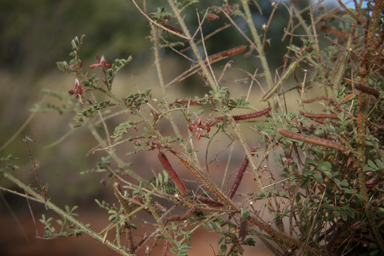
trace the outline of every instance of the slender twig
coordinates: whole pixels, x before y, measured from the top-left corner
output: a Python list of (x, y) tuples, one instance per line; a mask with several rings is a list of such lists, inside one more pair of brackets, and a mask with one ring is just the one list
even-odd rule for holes
[(37, 170), (37, 165), (33, 158), (32, 154), (29, 148), (28, 141), (30, 141), (35, 142), (27, 136), (25, 136), (25, 138), (23, 140), (25, 143), (27, 150), (29, 154), (30, 158), (33, 168), (36, 180), (37, 180), (40, 186), (41, 191), (43, 195), (45, 202), (46, 200), (46, 195), (45, 186), (43, 186), (41, 181), (38, 175)]
[(174, 31), (154, 21), (143, 11), (141, 9), (134, 0), (132, 0), (132, 1), (136, 7), (144, 17), (148, 19), (151, 23), (158, 27), (159, 27), (168, 32), (179, 37), (180, 37), (187, 40), (191, 37), (181, 35), (181, 34)]
[[(153, 25), (152, 28), (152, 34), (154, 38), (154, 43), (155, 63), (158, 77), (162, 91), (162, 96), (163, 100), (165, 103), (166, 110), (170, 111), (169, 110), (169, 104), (166, 91), (164, 82), (161, 68), (160, 64), (159, 47), (158, 43), (159, 43), (158, 33), (157, 29)], [(171, 114), (168, 117), (172, 127), (177, 137), (181, 137), (181, 135), (180, 131)]]

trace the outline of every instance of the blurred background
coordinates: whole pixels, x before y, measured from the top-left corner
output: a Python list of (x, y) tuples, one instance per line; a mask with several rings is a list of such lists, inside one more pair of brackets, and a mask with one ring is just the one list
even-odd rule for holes
[[(115, 201), (110, 183), (105, 186), (100, 184), (103, 174), (80, 175), (80, 172), (94, 168), (103, 153), (91, 155), (90, 150), (98, 144), (89, 133), (85, 127), (80, 129), (57, 145), (44, 150), (44, 148), (63, 137), (70, 129), (74, 114), (53, 112), (33, 114), (30, 110), (36, 102), (50, 102), (40, 91), (44, 88), (66, 92), (74, 88), (75, 77), (57, 70), (56, 61), (70, 61), (71, 41), (75, 36), (86, 35), (81, 51), (84, 68), (96, 62), (96, 55), (104, 55), (108, 63), (112, 63), (114, 59), (133, 57), (133, 61), (118, 74), (114, 86), (119, 94), (128, 95), (137, 91), (136, 85), (140, 90), (151, 88), (155, 91), (159, 92), (159, 87), (150, 40), (146, 38), (150, 33), (147, 20), (140, 14), (131, 1), (123, 0), (83, 0), (79, 1), (39, 0), (32, 1), (18, 0), (1, 0), (0, 5), (0, 148), (0, 157), (11, 155), (19, 159), (11, 162), (19, 167), (13, 174), (31, 186), (38, 186), (35, 178), (27, 149), (23, 139), (26, 135), (35, 141), (28, 144), (35, 161), (39, 163), (38, 173), (44, 184), (48, 184), (48, 197), (60, 207), (78, 205), (81, 220), (88, 223), (96, 230), (100, 230), (107, 225), (107, 213), (97, 206), (93, 199)], [(39, 237), (43, 235), (42, 223), (37, 222), (43, 212), (48, 216), (56, 216), (44, 210), (44, 205), (31, 204), (37, 227), (33, 223), (28, 205), (25, 199), (0, 190), (0, 255), (80, 255), (89, 254), (100, 255), (106, 253), (113, 255), (113, 251), (87, 237), (49, 240), (36, 239), (36, 231)], [(289, 40), (281, 41), (281, 37), (288, 22), (289, 14), (281, 4), (274, 15), (268, 34), (271, 43), (265, 49), (272, 72), (281, 65)], [(207, 53), (212, 54), (248, 43), (231, 27), (206, 41)], [(189, 63), (171, 50), (164, 49), (161, 56), (165, 80), (168, 82), (190, 67)], [(203, 96), (207, 91), (202, 79), (196, 75), (170, 90), (170, 102), (177, 98), (191, 98), (195, 95)], [(262, 15), (253, 4), (254, 20), (259, 29), (267, 22), (272, 10), (271, 2), (267, 1), (258, 1)], [(233, 57), (237, 66), (252, 73), (260, 66), (254, 52), (251, 57), (245, 59), (240, 56)], [(207, 34), (228, 23), (222, 15), (220, 20), (203, 24), (203, 32)], [(165, 1), (146, 1), (147, 13), (155, 12), (159, 6), (167, 6)], [(198, 26), (193, 7), (185, 19), (193, 32)], [(198, 6), (199, 10), (212, 6), (222, 6), (222, 1), (203, 1)], [(0, 178), (0, 186), (24, 193), (4, 178)], [(238, 84), (239, 93), (247, 92), (250, 84)], [(244, 156), (234, 156), (233, 167), (239, 166)], [(137, 164), (148, 160), (139, 155), (136, 159), (126, 160)], [(259, 103), (260, 98), (254, 98), (255, 106), (261, 109), (268, 106)], [(243, 77), (228, 72), (227, 81)], [(208, 242), (202, 242), (209, 253), (199, 252), (208, 255), (213, 254)], [(298, 0), (295, 4), (300, 7), (308, 6), (308, 1)], [(156, 167), (159, 171), (158, 163), (149, 161), (147, 168)], [(118, 148), (123, 156), (129, 150), (123, 146)], [(222, 61), (216, 67), (221, 71), (226, 62)], [(132, 169), (139, 171), (146, 168), (137, 165)], [(261, 245), (260, 253), (268, 251)], [(294, 44), (300, 46), (302, 41), (298, 40)], [(186, 54), (193, 58), (192, 53), (187, 50)], [(169, 24), (178, 26), (172, 19)], [(243, 26), (244, 32), (248, 33), (247, 27)], [(99, 69), (93, 73), (100, 75)], [(256, 255), (254, 251), (247, 255)], [(168, 127), (162, 126), (163, 132)], [(218, 246), (214, 239), (213, 246)], [(150, 172), (146, 178), (152, 177)], [(112, 133), (115, 127), (110, 127)], [(203, 240), (209, 238), (202, 236)]]

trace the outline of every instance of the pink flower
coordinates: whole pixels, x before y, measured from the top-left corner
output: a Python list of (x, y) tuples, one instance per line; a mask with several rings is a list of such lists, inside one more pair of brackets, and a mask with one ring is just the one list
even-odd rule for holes
[(379, 183), (379, 181), (374, 177), (371, 178), (371, 179), (366, 182), (366, 192), (370, 191), (372, 188), (377, 187), (378, 187)]
[(232, 6), (224, 4), (222, 6), (226, 13), (229, 15), (231, 14), (231, 10)]
[(210, 132), (210, 128), (208, 123), (206, 121), (204, 125), (202, 122), (201, 115), (200, 117), (199, 115), (198, 120), (196, 125), (189, 125), (188, 129), (191, 131), (195, 129), (196, 129), (196, 137), (199, 141), (202, 135), (203, 129), (207, 131), (208, 134)]
[(98, 56), (96, 56), (96, 58), (98, 62), (98, 64), (93, 64), (89, 67), (92, 69), (96, 68), (97, 67), (102, 67), (100, 68), (104, 69), (104, 67), (111, 68), (111, 64), (107, 64), (103, 55), (102, 54), (101, 58)]
[(78, 79), (75, 79), (75, 89), (73, 90), (69, 90), (69, 94), (72, 95), (76, 94), (75, 98), (79, 100), (82, 104), (83, 102), (82, 96), (87, 90), (87, 89), (81, 86), (81, 85)]

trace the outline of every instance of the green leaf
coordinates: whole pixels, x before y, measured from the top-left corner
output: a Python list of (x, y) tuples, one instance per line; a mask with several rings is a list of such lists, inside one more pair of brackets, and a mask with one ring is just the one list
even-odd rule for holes
[(242, 244), (250, 246), (255, 246), (256, 242), (252, 239), (254, 238), (248, 238), (242, 242), (244, 243)]
[(341, 216), (344, 221), (347, 221), (348, 217), (346, 213), (345, 212), (341, 212)]
[(208, 227), (205, 223), (201, 223), (202, 226), (209, 231), (211, 230), (210, 227)]
[(275, 134), (275, 130), (273, 129), (266, 129), (264, 132), (271, 136)]
[(309, 183), (309, 179), (308, 178), (304, 178), (300, 186), (302, 189), (306, 189), (308, 187)]
[(349, 183), (345, 181), (340, 182), (339, 183), (338, 182), (339, 186), (344, 187), (349, 187)]
[(353, 194), (361, 201), (363, 201), (363, 196), (360, 194)]
[(327, 162), (322, 162), (321, 164), (320, 162), (319, 169), (325, 172), (327, 172), (331, 171), (331, 167), (332, 167), (331, 163)]
[(346, 189), (342, 189), (348, 194), (353, 194), (356, 192), (352, 189), (344, 188)]
[(250, 212), (245, 210), (242, 208), (241, 209), (241, 216), (244, 218), (246, 218), (250, 216)]
[(311, 170), (308, 168), (303, 168), (302, 171), (302, 175), (305, 176), (309, 176), (313, 174), (312, 170)]
[(308, 157), (305, 158), (305, 162), (307, 165), (311, 165), (316, 167), (318, 165), (313, 161), (314, 160)]
[(74, 40), (72, 40), (71, 43), (72, 49), (77, 49), (77, 48), (76, 44)]
[(181, 248), (182, 249), (189, 249), (193, 247), (189, 244), (187, 243), (184, 243)]
[(368, 166), (366, 166), (363, 168), (363, 172), (365, 172), (374, 171), (375, 169)]
[(313, 177), (318, 183), (323, 183), (324, 181), (322, 177), (316, 174), (314, 174)]
[(373, 161), (369, 159), (368, 162), (368, 164), (371, 168), (376, 169), (377, 169), (377, 167)]
[(384, 164), (378, 159), (377, 158), (375, 162), (378, 167), (380, 167), (380, 169), (384, 169)]
[(44, 214), (42, 214), (42, 218), (38, 220), (41, 222), (44, 223), (46, 222), (46, 218)]

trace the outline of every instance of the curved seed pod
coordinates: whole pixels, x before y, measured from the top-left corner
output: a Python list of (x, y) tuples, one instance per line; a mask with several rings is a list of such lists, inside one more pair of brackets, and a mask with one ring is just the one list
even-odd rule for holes
[(238, 235), (239, 241), (241, 241), (242, 242), (245, 238), (247, 234), (247, 226), (248, 222), (247, 219), (243, 219), (240, 224), (239, 231), (239, 237)]
[(346, 153), (347, 149), (348, 148), (340, 144), (327, 140), (309, 136), (292, 132), (287, 130), (281, 129), (277, 129), (278, 132), (285, 137), (291, 138), (300, 141), (302, 141), (321, 146), (335, 149), (340, 151)]
[(357, 84), (355, 84), (354, 87), (358, 90), (365, 93), (375, 96), (377, 98), (381, 97), (380, 96), (380, 92), (376, 89), (363, 85), (359, 83)]
[(355, 99), (355, 97), (356, 99), (358, 95), (355, 93), (350, 93), (352, 94), (348, 95), (340, 101), (341, 102), (336, 105), (339, 106), (349, 101), (351, 101)]
[(210, 56), (208, 56), (209, 62), (226, 57), (227, 57), (243, 52), (246, 48), (245, 44), (225, 51), (214, 54)]
[(341, 31), (334, 29), (321, 25), (318, 28), (323, 31), (327, 33), (329, 33), (343, 38), (347, 40), (348, 40), (350, 35)]
[(201, 181), (202, 181), (206, 188), (210, 190), (214, 195), (218, 197), (218, 199), (224, 202), (229, 206), (233, 208), (233, 202), (226, 197), (222, 193), (215, 185), (205, 173), (198, 170), (195, 170), (192, 163), (188, 158), (184, 158), (181, 154), (173, 150), (168, 150), (172, 153), (177, 157), (179, 158), (179, 159), (191, 172), (193, 174)]
[(210, 20), (219, 20), (219, 16), (211, 13), (208, 13), (206, 16), (207, 19)]
[(277, 92), (284, 82), (285, 82), (296, 67), (298, 63), (296, 60), (289, 65), (287, 69), (281, 77), (279, 81), (263, 96), (262, 101), (264, 101), (264, 102), (268, 100)]
[(179, 34), (183, 34), (183, 32), (179, 29), (169, 25), (165, 24), (163, 24), (163, 26)]
[(305, 112), (299, 110), (299, 113), (304, 116), (308, 118), (315, 119), (339, 119), (338, 115), (336, 114), (316, 114)]
[[(229, 199), (230, 198), (233, 198), (240, 184), (246, 169), (249, 163), (249, 160), (246, 156), (239, 170), (233, 185), (228, 194)], [(249, 151), (254, 152), (257, 150), (254, 148), (253, 148)]]
[[(270, 109), (272, 108), (268, 108), (261, 111), (253, 113), (241, 115), (231, 116), (233, 117), (235, 121), (241, 120), (245, 120), (259, 117), (265, 115), (272, 110)], [(224, 117), (217, 117), (213, 120), (216, 121), (220, 121), (224, 120)]]
[(330, 102), (330, 103), (334, 103), (334, 100), (332, 98), (324, 96), (318, 96), (320, 97), (316, 97), (311, 99), (306, 100), (302, 100), (302, 102), (306, 104), (311, 103), (317, 101), (326, 100)]
[(170, 216), (166, 219), (171, 222), (178, 221), (182, 221), (182, 218), (180, 216), (176, 215), (171, 215), (173, 216)]
[(201, 196), (195, 196), (191, 198), (196, 199), (200, 202), (207, 205), (215, 207), (223, 207), (224, 205), (223, 203), (216, 201), (207, 197)]
[(168, 160), (165, 155), (161, 152), (158, 155), (159, 160), (168, 174), (171, 178), (175, 184), (176, 188), (184, 195), (187, 195), (187, 190), (183, 182), (179, 177), (170, 164)]

